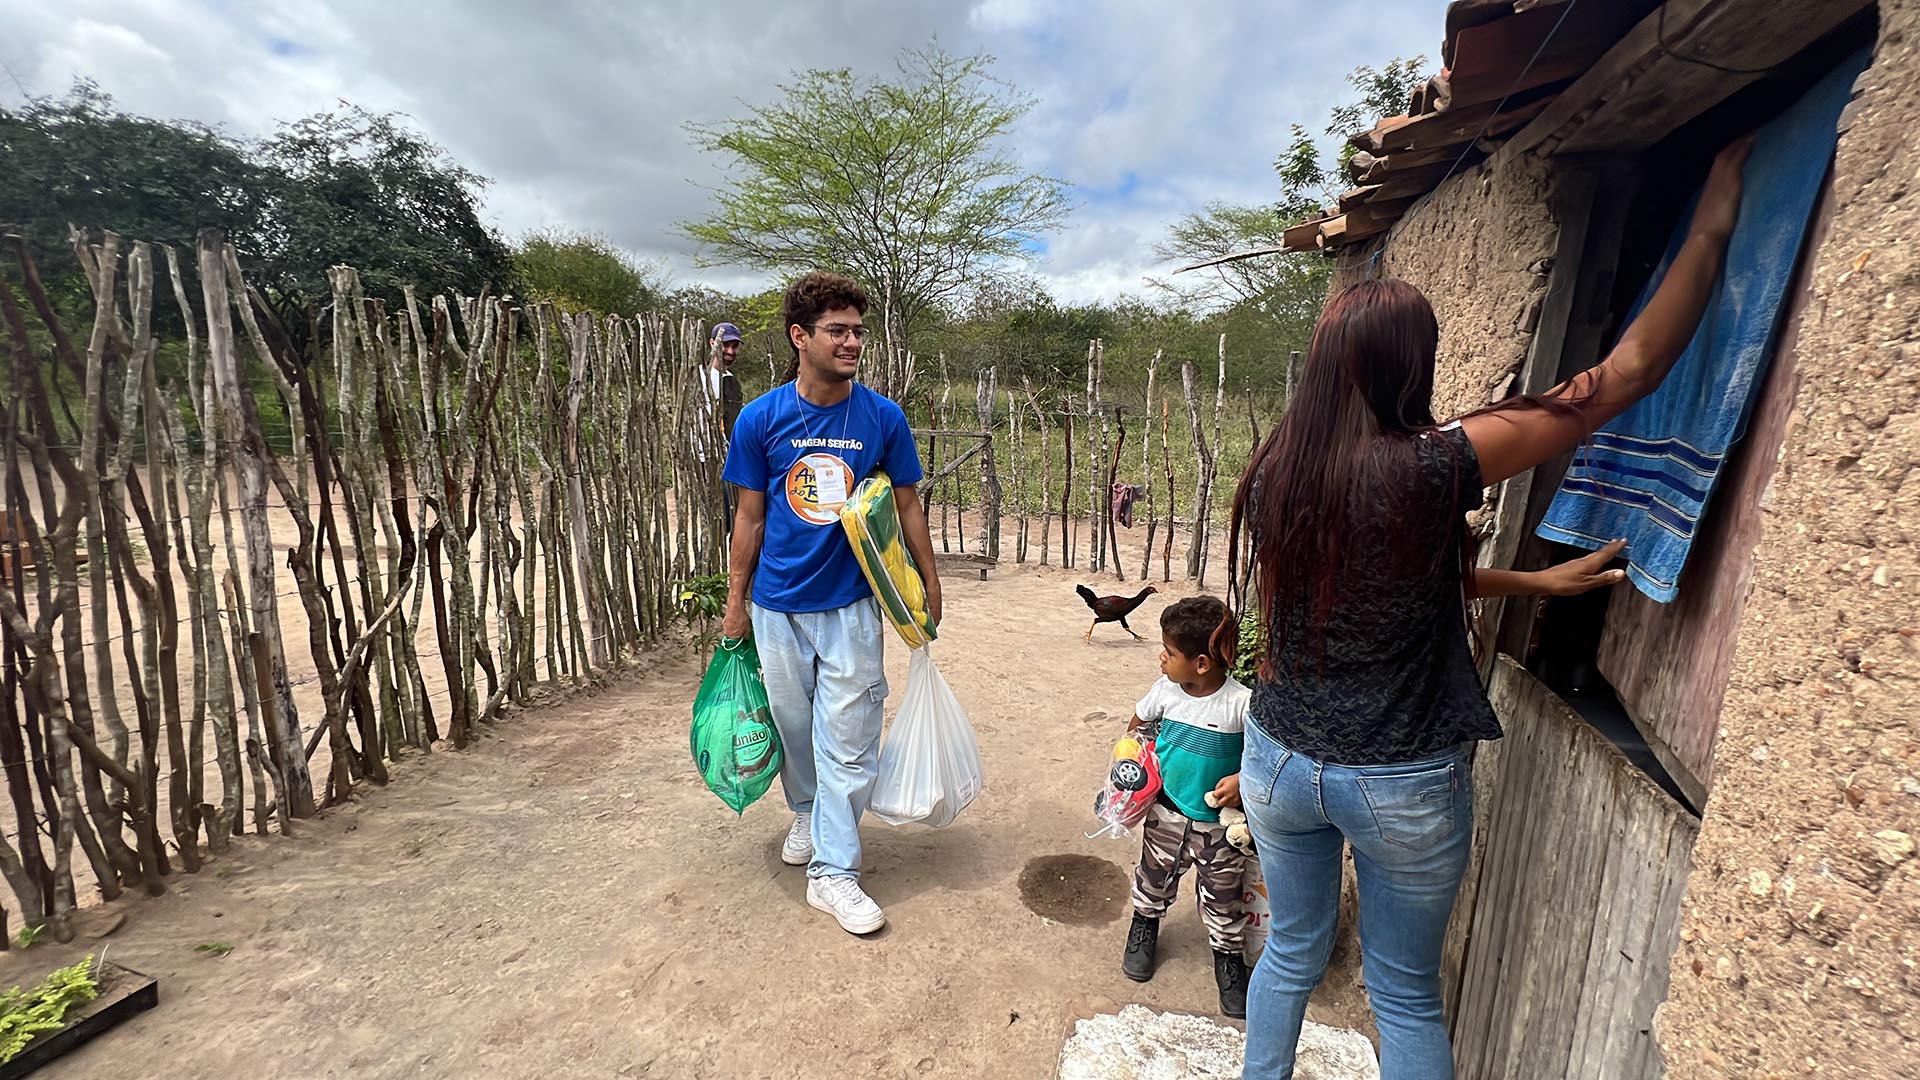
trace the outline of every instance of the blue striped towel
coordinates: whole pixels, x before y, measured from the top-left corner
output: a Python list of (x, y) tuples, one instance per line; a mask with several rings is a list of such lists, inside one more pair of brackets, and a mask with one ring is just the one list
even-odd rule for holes
[[(1617, 417), (1578, 450), (1537, 534), (1543, 538), (1595, 550), (1616, 538), (1627, 538), (1628, 576), (1644, 594), (1661, 603), (1673, 601), (1695, 532), (1730, 451), (1744, 434), (1750, 408), (1771, 357), (1783, 303), (1837, 140), (1836, 122), (1871, 54), (1864, 49), (1827, 74), (1796, 103), (1762, 128), (1744, 171), (1744, 195), (1736, 228), (1729, 242), (1725, 272), (1710, 299), (1701, 326), (1666, 380), (1655, 392)], [(1675, 230), (1665, 256), (1633, 306), (1634, 317), (1646, 305), (1689, 233), (1691, 206)]]

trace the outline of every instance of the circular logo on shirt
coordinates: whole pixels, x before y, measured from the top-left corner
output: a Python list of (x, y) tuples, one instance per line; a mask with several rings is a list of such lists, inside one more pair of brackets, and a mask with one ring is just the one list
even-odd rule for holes
[(823, 526), (838, 524), (842, 508), (849, 498), (853, 485), (853, 473), (849, 465), (837, 456), (827, 453), (811, 453), (800, 458), (787, 473), (786, 494), (789, 506), (800, 519), (811, 524)]

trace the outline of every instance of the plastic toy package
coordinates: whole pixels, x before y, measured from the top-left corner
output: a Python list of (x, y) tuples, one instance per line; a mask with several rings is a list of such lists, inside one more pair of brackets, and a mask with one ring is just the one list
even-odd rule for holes
[(1162, 790), (1162, 782), (1153, 738), (1130, 735), (1115, 743), (1107, 779), (1096, 794), (1094, 801), (1094, 814), (1101, 827), (1088, 834), (1089, 839), (1104, 836), (1123, 839), (1142, 821)]

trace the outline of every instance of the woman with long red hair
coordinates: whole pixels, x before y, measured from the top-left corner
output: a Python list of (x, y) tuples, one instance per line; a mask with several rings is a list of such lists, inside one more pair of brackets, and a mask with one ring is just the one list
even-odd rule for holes
[[(1430, 411), (1439, 328), (1428, 301), (1407, 282), (1373, 279), (1331, 297), (1312, 337), (1305, 372), (1283, 418), (1255, 455), (1236, 491), (1231, 528), (1232, 566), (1249, 544), (1253, 591), (1268, 633), (1246, 734), (1240, 789), (1268, 886), (1272, 929), (1249, 990), (1246, 1078), (1289, 1078), (1308, 995), (1321, 979), (1334, 941), (1343, 843), (1352, 844), (1357, 871), (1364, 978), (1380, 1032), (1382, 1080), (1442, 1080), (1453, 1076), (1452, 1052), (1443, 1017), (1439, 970), (1444, 933), (1470, 853), (1472, 792), (1466, 754), (1474, 742), (1502, 735), (1471, 658), (1464, 598), (1532, 589), (1525, 576), (1473, 570), (1463, 514), (1480, 504), (1484, 489), (1566, 451), (1658, 386), (1695, 333), (1718, 275), (1738, 212), (1747, 139), (1723, 149), (1711, 168), (1686, 240), (1652, 299), (1602, 363), (1541, 396), (1513, 400), (1440, 427)], [(1591, 574), (1590, 556), (1570, 592), (1618, 576)]]

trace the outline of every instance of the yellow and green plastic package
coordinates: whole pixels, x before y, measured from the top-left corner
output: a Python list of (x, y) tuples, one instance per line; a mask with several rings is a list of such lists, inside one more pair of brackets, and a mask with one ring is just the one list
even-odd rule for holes
[(883, 614), (910, 649), (919, 649), (937, 637), (936, 629), (928, 611), (923, 580), (905, 545), (891, 481), (885, 471), (878, 471), (857, 484), (841, 512), (841, 522)]

